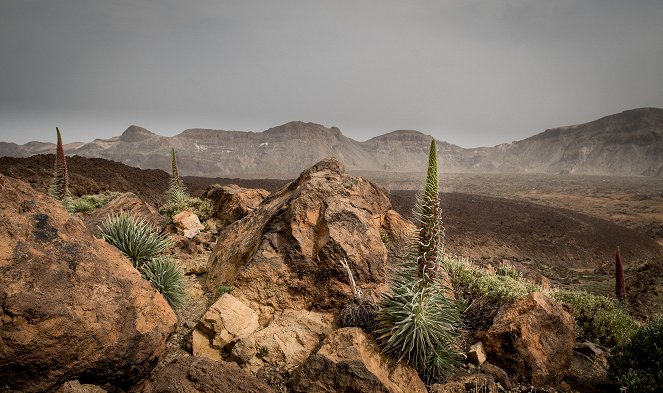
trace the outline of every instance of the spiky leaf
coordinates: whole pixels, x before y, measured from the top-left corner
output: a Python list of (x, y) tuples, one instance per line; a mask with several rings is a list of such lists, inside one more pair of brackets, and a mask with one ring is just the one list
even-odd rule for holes
[(168, 248), (170, 243), (166, 236), (159, 233), (144, 220), (137, 219), (132, 216), (125, 213), (110, 215), (99, 229), (101, 237), (109, 243), (115, 246), (122, 252), (138, 267), (145, 262), (156, 256)]
[(171, 257), (163, 256), (159, 256), (143, 264), (140, 269), (143, 277), (152, 283), (152, 284), (164, 297), (173, 310), (179, 309), (184, 303), (186, 299), (185, 283), (185, 279), (183, 271)]

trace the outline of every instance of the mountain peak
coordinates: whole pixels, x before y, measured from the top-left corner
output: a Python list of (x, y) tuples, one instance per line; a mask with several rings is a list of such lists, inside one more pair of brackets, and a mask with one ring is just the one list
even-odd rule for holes
[(370, 139), (369, 141), (394, 141), (401, 142), (410, 141), (422, 141), (429, 142), (432, 138), (431, 136), (415, 130), (397, 130)]
[(144, 128), (135, 125), (131, 125), (122, 134), (119, 139), (125, 142), (137, 142), (145, 140), (158, 135)]
[(298, 121), (292, 121), (269, 129), (263, 132), (271, 136), (293, 136), (300, 135), (306, 137), (306, 136), (321, 135), (331, 135), (335, 137), (340, 137), (342, 134), (339, 128), (333, 126), (329, 128), (317, 123)]

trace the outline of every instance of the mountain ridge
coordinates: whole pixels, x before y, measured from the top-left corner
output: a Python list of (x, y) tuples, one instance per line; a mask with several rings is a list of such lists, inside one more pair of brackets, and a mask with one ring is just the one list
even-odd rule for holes
[[(425, 168), (428, 145), (432, 137), (416, 130), (396, 130), (360, 142), (344, 135), (338, 127), (328, 127), (313, 122), (292, 121), (260, 132), (219, 130), (195, 128), (185, 130), (172, 137), (162, 136), (136, 125), (129, 126), (121, 135), (108, 139), (97, 139), (89, 143), (74, 143), (64, 146), (67, 154), (110, 159), (140, 168), (168, 170), (170, 149), (175, 148), (180, 159), (180, 170), (185, 175), (213, 177), (217, 176), (287, 178), (296, 175), (301, 169), (329, 156), (336, 156), (352, 171), (418, 172)], [(606, 116), (586, 123), (552, 128), (521, 140), (489, 147), (465, 148), (443, 141), (437, 141), (441, 171), (456, 173), (533, 173), (644, 176), (663, 176), (663, 108), (637, 108)], [(13, 156), (18, 157), (49, 152), (55, 148), (52, 143), (32, 142), (22, 145), (0, 142), (0, 156)]]

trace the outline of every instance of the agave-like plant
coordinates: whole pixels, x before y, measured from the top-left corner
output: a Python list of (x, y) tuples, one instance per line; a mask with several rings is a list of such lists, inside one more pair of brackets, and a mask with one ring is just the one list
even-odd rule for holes
[(450, 289), (447, 285), (446, 274), (442, 274), (443, 240), (444, 233), (440, 220), (440, 212), (436, 145), (433, 139), (430, 148), (427, 176), (423, 191), (418, 197), (415, 214), (418, 225), (411, 249), (390, 274), (390, 289), (383, 297), (378, 314), (378, 327), (376, 332), (383, 351), (409, 363), (417, 369), (422, 377), (428, 382), (435, 382), (450, 372), (457, 356), (453, 350), (457, 337), (460, 315), (453, 299), (449, 299)]
[(131, 260), (135, 267), (139, 267), (144, 263), (155, 257), (165, 250), (170, 246), (170, 242), (166, 236), (158, 233), (155, 229), (144, 220), (138, 219), (126, 213), (110, 215), (99, 228), (101, 237), (110, 244), (115, 246)]
[(70, 195), (68, 185), (68, 173), (66, 161), (66, 157), (64, 152), (60, 130), (56, 127), (57, 140), (54, 170), (54, 177), (51, 185), (49, 189), (49, 193), (53, 198), (66, 204), (66, 202), (70, 199)]
[(171, 150), (171, 177), (168, 191), (167, 192), (171, 204), (176, 205), (184, 203), (188, 200), (189, 196), (188, 192), (184, 183), (180, 177), (179, 172), (177, 166), (177, 162), (176, 153), (174, 147)]
[(186, 299), (185, 282), (184, 274), (182, 270), (177, 264), (175, 260), (168, 256), (158, 256), (148, 261), (142, 265), (140, 269), (143, 277), (151, 283), (164, 297), (173, 310), (179, 309), (184, 303)]

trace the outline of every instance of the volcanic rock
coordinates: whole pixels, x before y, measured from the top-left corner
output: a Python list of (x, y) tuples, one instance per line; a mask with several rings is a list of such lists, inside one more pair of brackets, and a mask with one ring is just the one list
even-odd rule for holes
[(189, 239), (194, 238), (201, 230), (205, 228), (199, 220), (198, 216), (191, 211), (187, 209), (177, 214), (172, 217), (173, 223), (174, 223), (178, 233)]
[(229, 393), (265, 393), (274, 392), (271, 388), (245, 372), (234, 363), (221, 361), (217, 361), (191, 356), (179, 358), (155, 372), (143, 388), (143, 393), (214, 393), (218, 392)]
[(212, 186), (203, 194), (203, 198), (209, 199), (213, 207), (213, 217), (219, 220), (217, 226), (218, 229), (223, 229), (233, 222), (242, 218), (255, 209), (269, 194), (268, 190), (260, 189), (251, 189), (243, 188), (233, 184), (223, 186)]
[(574, 345), (574, 320), (559, 304), (543, 293), (536, 292), (501, 308), (485, 336), (484, 344), (490, 361), (525, 382), (540, 386), (558, 383), (564, 376), (572, 356)]
[(362, 393), (377, 392), (392, 393), (419, 392), (424, 393), (428, 391), (414, 369), (402, 362), (397, 362), (384, 356), (374, 340), (359, 328), (342, 328), (335, 331), (325, 338), (320, 348), (305, 361), (296, 371), (290, 383), (294, 392), (353, 392)]
[(62, 205), (23, 182), (0, 175), (0, 209), (4, 216), (0, 223), (0, 367), (0, 391), (15, 390), (25, 392), (45, 391), (70, 380), (91, 381), (99, 385), (126, 388), (147, 375), (166, 347), (166, 339), (174, 332), (176, 317), (166, 301), (117, 249), (94, 237), (77, 217), (69, 215)]
[(96, 385), (88, 384), (82, 384), (77, 380), (72, 380), (74, 381), (69, 381), (63, 384), (55, 393), (106, 393), (106, 390)]
[[(286, 370), (294, 369), (313, 351), (323, 337), (332, 330), (336, 313), (353, 298), (348, 278), (339, 261), (345, 257), (365, 298), (375, 300), (386, 288), (386, 275), (388, 248), (381, 238), (386, 234), (397, 244), (404, 241), (401, 234), (390, 230), (394, 227), (406, 227), (405, 221), (392, 210), (385, 190), (362, 178), (348, 175), (341, 163), (334, 159), (327, 159), (304, 171), (298, 179), (271, 195), (243, 219), (234, 222), (220, 233), (208, 263), (208, 287), (213, 290), (221, 285), (234, 287), (233, 295), (257, 313), (261, 329), (252, 334), (256, 348), (265, 347), (270, 353), (263, 359), (253, 358), (250, 369), (255, 370), (263, 363)], [(392, 224), (387, 227), (387, 216)]]
[(448, 382), (441, 384), (433, 384), (428, 393), (458, 393), (475, 392), (496, 393), (499, 391), (494, 379), (490, 374), (480, 373), (475, 374), (465, 375)]

